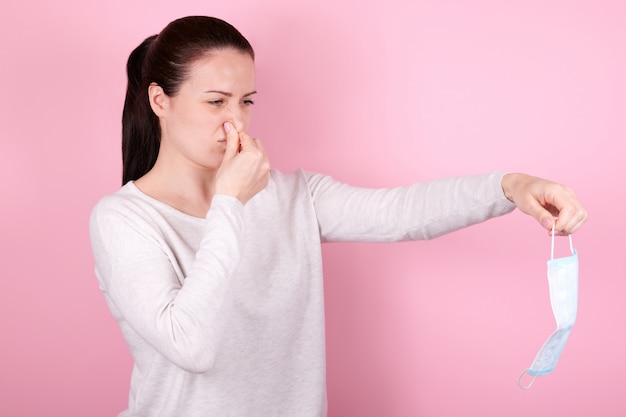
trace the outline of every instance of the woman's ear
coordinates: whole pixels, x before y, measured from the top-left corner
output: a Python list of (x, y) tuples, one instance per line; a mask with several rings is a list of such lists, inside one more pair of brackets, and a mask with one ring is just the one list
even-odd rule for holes
[(153, 111), (157, 117), (163, 117), (166, 109), (168, 96), (164, 92), (161, 86), (153, 82), (149, 85), (148, 90), (149, 102), (151, 107)]

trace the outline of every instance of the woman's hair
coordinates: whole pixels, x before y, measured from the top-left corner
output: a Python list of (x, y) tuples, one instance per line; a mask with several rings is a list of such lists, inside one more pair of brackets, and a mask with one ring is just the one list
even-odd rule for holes
[(128, 83), (122, 118), (122, 136), (123, 184), (141, 177), (153, 167), (159, 151), (161, 134), (159, 120), (152, 110), (149, 102), (148, 89), (151, 83), (155, 83), (161, 87), (166, 95), (173, 96), (178, 92), (180, 85), (187, 77), (191, 66), (195, 61), (213, 50), (231, 48), (250, 55), (254, 60), (254, 51), (250, 44), (236, 28), (224, 21), (216, 18), (203, 16), (190, 16), (173, 21), (159, 34), (148, 37), (130, 54), (127, 64)]

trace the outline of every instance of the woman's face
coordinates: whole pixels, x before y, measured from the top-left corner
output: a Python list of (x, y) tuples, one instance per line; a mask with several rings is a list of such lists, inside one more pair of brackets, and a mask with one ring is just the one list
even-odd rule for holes
[(214, 170), (220, 167), (226, 146), (226, 134), (223, 123), (230, 122), (239, 131), (246, 131), (249, 126), (255, 90), (255, 79), (254, 62), (250, 55), (231, 49), (222, 49), (214, 51), (198, 60), (192, 65), (187, 79), (180, 86), (178, 93), (173, 96), (166, 96), (158, 86), (151, 86), (150, 93), (151, 104), (160, 120), (161, 130), (161, 150), (158, 158), (168, 158), (206, 170)]

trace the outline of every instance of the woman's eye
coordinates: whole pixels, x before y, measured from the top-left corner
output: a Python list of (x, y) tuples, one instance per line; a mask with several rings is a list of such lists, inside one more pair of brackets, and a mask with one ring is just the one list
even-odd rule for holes
[(223, 104), (223, 100), (221, 99), (216, 99), (218, 100), (213, 100), (209, 101), (209, 104), (213, 105), (218, 106), (222, 104)]
[(254, 105), (254, 101), (250, 99), (245, 99), (243, 102), (244, 105), (246, 106), (250, 106)]

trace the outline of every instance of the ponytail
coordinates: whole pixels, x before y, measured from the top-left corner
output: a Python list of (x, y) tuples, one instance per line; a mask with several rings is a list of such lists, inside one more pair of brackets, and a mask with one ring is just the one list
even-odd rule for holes
[(160, 139), (160, 127), (158, 119), (150, 107), (148, 96), (148, 84), (143, 69), (145, 59), (151, 45), (158, 36), (154, 35), (144, 40), (130, 55), (127, 64), (128, 83), (122, 118), (122, 136), (123, 184), (139, 178), (145, 174), (153, 167), (159, 151)]

